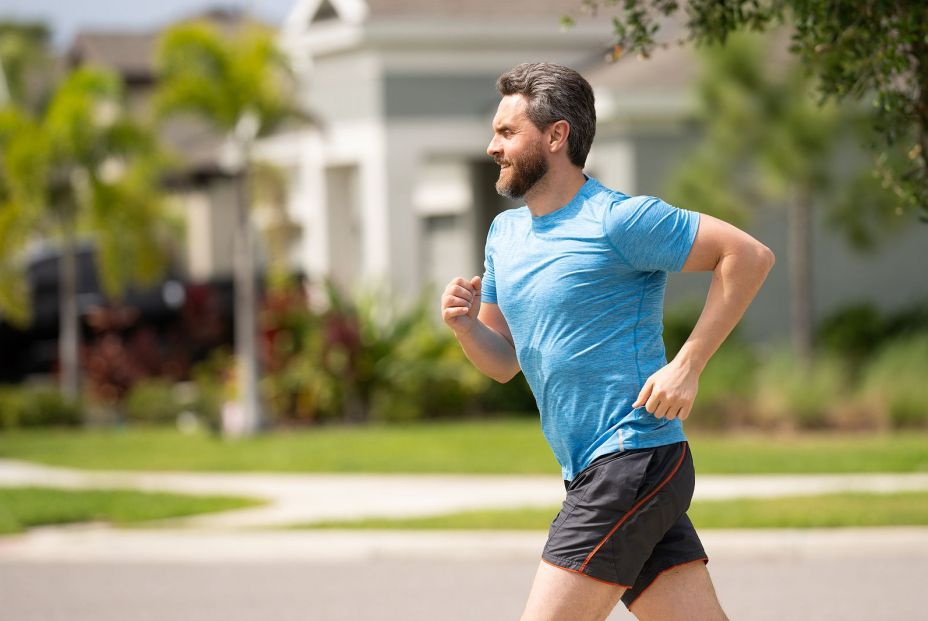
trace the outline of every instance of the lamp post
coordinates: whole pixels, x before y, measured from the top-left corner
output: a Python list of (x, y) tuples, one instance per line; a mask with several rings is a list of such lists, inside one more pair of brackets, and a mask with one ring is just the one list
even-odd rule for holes
[(262, 414), (258, 388), (257, 314), (256, 309), (257, 290), (255, 272), (255, 248), (254, 231), (250, 215), (250, 190), (248, 172), (252, 146), (260, 128), (260, 118), (252, 111), (247, 111), (241, 115), (226, 141), (220, 159), (222, 169), (235, 178), (238, 185), (235, 213), (234, 318), (237, 400), (232, 409), (225, 409), (223, 413), (223, 433), (227, 436), (253, 435), (261, 426)]

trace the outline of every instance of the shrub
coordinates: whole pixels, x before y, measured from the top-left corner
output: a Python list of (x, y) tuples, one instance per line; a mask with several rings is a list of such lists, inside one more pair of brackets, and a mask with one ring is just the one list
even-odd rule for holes
[(928, 298), (895, 311), (882, 314), (873, 302), (855, 303), (840, 309), (823, 319), (817, 328), (815, 340), (818, 346), (826, 351), (843, 356), (851, 363), (854, 376), (858, 378), (876, 351), (893, 341), (922, 333), (928, 332)]
[(709, 362), (700, 377), (699, 389), (691, 417), (687, 420), (687, 424), (702, 427), (718, 428), (743, 425), (750, 420), (751, 401), (756, 388), (756, 376), (758, 361), (752, 347), (737, 341), (725, 341)]
[(127, 421), (157, 424), (174, 424), (183, 408), (176, 397), (171, 382), (157, 379), (147, 379), (138, 382), (131, 388), (124, 402), (124, 410)]
[(774, 349), (762, 360), (758, 369), (754, 418), (759, 425), (766, 426), (811, 429), (824, 427), (830, 422), (843, 403), (850, 400), (848, 392), (848, 366), (841, 358), (832, 354), (821, 353), (808, 367), (789, 349), (781, 346)]
[(817, 345), (827, 351), (852, 358), (855, 362), (860, 361), (877, 349), (884, 338), (885, 328), (884, 321), (876, 305), (866, 302), (845, 307), (823, 319), (818, 328), (816, 336)]
[(916, 336), (921, 334), (928, 333), (928, 297), (920, 301), (889, 314), (885, 320), (885, 339), (892, 340), (907, 336)]
[(361, 344), (356, 369), (366, 369), (367, 382), (359, 385), (362, 397), (368, 405), (371, 418), (390, 421), (461, 416), (474, 409), (478, 397), (491, 381), (476, 369), (466, 357), (450, 331), (434, 324), (430, 316), (434, 303), (423, 293), (411, 307), (404, 310), (385, 303), (386, 297), (372, 292), (359, 298), (356, 306)]
[(225, 348), (218, 348), (213, 351), (207, 359), (195, 365), (192, 370), (192, 376), (194, 388), (194, 397), (189, 403), (185, 403), (185, 410), (193, 412), (214, 432), (219, 432), (221, 428), (221, 411), (223, 404), (227, 399), (232, 397), (230, 386), (230, 378), (234, 368), (234, 359), (231, 353)]
[(25, 386), (7, 386), (0, 389), (0, 429), (10, 429), (23, 427), (66, 426), (79, 425), (82, 421), (82, 411), (80, 405), (63, 397), (57, 388), (49, 385), (29, 385)]
[(861, 398), (867, 405), (886, 418), (895, 427), (928, 426), (928, 331), (920, 334), (891, 342), (881, 349), (872, 362), (865, 370), (861, 390)]
[(426, 316), (425, 308), (421, 308), (416, 325), (393, 348), (391, 354), (381, 359), (379, 363), (382, 382), (374, 391), (372, 397), (372, 417), (381, 420), (403, 420), (460, 416), (472, 409), (479, 394), (488, 387), (491, 380), (480, 373), (468, 360), (450, 332), (438, 330)]
[(471, 365), (449, 331), (435, 325), (430, 317), (435, 302), (423, 294), (411, 305), (400, 305), (384, 292), (372, 289), (350, 298), (330, 281), (326, 283), (327, 300), (320, 311), (312, 311), (302, 294), (280, 292), (261, 316), (265, 337), (264, 360), (267, 373), (262, 382), (263, 393), (270, 403), (274, 422), (306, 423), (337, 419), (347, 422), (362, 422), (370, 420), (401, 421), (462, 415), (475, 407), (490, 381)]
[(689, 337), (697, 322), (703, 307), (698, 301), (692, 301), (682, 302), (666, 310), (662, 319), (663, 329), (662, 333), (667, 359), (672, 360)]

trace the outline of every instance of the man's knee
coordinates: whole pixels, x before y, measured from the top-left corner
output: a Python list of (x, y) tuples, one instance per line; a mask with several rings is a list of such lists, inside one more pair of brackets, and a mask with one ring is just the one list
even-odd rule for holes
[(719, 601), (705, 564), (701, 561), (693, 561), (670, 569), (659, 575), (630, 606), (629, 610), (642, 621), (728, 621)]

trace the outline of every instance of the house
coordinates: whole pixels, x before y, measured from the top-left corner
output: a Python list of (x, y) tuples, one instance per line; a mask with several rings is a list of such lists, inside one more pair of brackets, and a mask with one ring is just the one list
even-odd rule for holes
[[(605, 59), (612, 43), (610, 19), (579, 18), (572, 29), (561, 29), (560, 16), (579, 13), (580, 1), (455, 2), (451, 0), (298, 0), (282, 28), (281, 40), (299, 73), (305, 100), (322, 123), (304, 139), (299, 155), (287, 163), (295, 174), (291, 202), (292, 216), (302, 224), (303, 235), (298, 252), (307, 274), (328, 274), (347, 287), (381, 282), (396, 297), (406, 300), (427, 286), (434, 296), (437, 316), (439, 292), (452, 277), (482, 274), (484, 236), (496, 212), (517, 205), (496, 195), (493, 186), (498, 170), (485, 153), (496, 103), (495, 79), (500, 73), (522, 61), (545, 60), (574, 66), (590, 80), (597, 94), (598, 129), (587, 172), (627, 194), (660, 194), (671, 171), (700, 139), (692, 83), (698, 67), (691, 49), (672, 46), (643, 61), (630, 56), (612, 64)], [(814, 248), (817, 320), (851, 302), (872, 301), (887, 311), (928, 298), (928, 281), (921, 272), (928, 246), (928, 227), (914, 222), (876, 255), (859, 255), (820, 221), (815, 223)], [(748, 230), (781, 258), (741, 324), (746, 338), (760, 342), (785, 339), (789, 333), (787, 240), (785, 210), (762, 209)], [(668, 281), (666, 305), (704, 302), (711, 274), (673, 274)]]
[[(599, 124), (587, 172), (627, 194), (662, 194), (668, 175), (700, 138), (691, 86), (698, 67), (690, 49), (672, 46), (643, 61), (630, 56), (611, 64), (612, 36), (610, 19), (581, 16), (579, 0), (473, 0), (297, 0), (279, 33), (282, 47), (290, 57), (300, 86), (297, 96), (314, 115), (317, 125), (262, 139), (254, 154), (279, 169), (285, 185), (282, 209), (258, 209), (254, 216), (259, 229), (266, 231), (282, 219), (288, 224), (282, 251), (292, 268), (318, 279), (326, 275), (348, 290), (383, 286), (395, 300), (409, 301), (425, 289), (434, 299), (438, 319), (438, 294), (451, 277), (482, 274), (483, 243), (489, 223), (499, 211), (518, 205), (494, 193), (497, 168), (485, 153), (497, 100), (495, 77), (521, 61), (543, 60), (568, 64), (587, 76), (596, 90)], [(928, 227), (914, 221), (875, 255), (860, 255), (817, 220), (814, 239), (817, 320), (852, 302), (871, 301), (887, 312), (928, 297), (928, 281), (921, 272), (928, 246)], [(173, 189), (188, 230), (182, 265), (193, 280), (229, 276), (233, 266), (231, 208), (236, 184), (219, 166), (220, 136), (176, 126), (166, 138), (187, 156), (186, 169)], [(746, 337), (758, 343), (786, 338), (789, 332), (786, 218), (781, 208), (762, 209), (747, 230), (774, 250), (780, 260), (741, 324)], [(151, 60), (157, 33), (84, 33), (79, 35), (70, 53), (74, 63), (95, 62), (117, 68), (127, 80), (133, 106), (143, 110), (154, 81)], [(666, 305), (704, 302), (710, 274), (670, 275)], [(233, 27), (239, 15), (211, 11), (206, 17), (225, 27)], [(560, 18), (569, 14), (577, 18), (574, 28), (563, 29)]]

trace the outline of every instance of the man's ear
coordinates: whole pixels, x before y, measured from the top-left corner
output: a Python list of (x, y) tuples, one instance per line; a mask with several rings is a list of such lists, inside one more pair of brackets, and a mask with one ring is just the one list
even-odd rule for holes
[(553, 154), (567, 147), (570, 127), (566, 120), (560, 120), (553, 123), (549, 128), (548, 137), (549, 149)]

